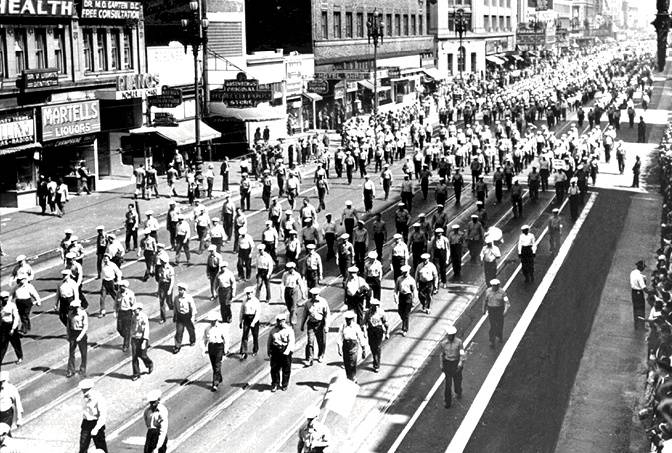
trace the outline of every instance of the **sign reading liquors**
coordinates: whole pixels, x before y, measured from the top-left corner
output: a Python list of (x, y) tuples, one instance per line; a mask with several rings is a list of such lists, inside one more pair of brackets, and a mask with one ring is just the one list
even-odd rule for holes
[(0, 0), (0, 17), (5, 16), (39, 16), (62, 17), (69, 17), (73, 16), (74, 10), (74, 0)]
[(90, 19), (115, 20), (140, 20), (141, 3), (134, 1), (100, 0), (83, 0), (81, 11), (81, 18)]
[(95, 133), (100, 131), (100, 112), (98, 99), (91, 101), (83, 101), (64, 104), (42, 106), (41, 111), (42, 137), (43, 141), (55, 140), (73, 136)]
[(31, 108), (31, 110), (24, 110), (17, 112), (0, 115), (0, 147), (4, 147), (15, 146), (33, 142), (35, 141), (34, 112)]

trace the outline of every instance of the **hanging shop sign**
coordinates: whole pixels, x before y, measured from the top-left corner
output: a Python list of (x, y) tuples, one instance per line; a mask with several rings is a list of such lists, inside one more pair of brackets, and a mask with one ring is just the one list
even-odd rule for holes
[(339, 99), (343, 99), (345, 98), (346, 88), (345, 83), (341, 82), (338, 82), (334, 87), (334, 99), (338, 100)]
[(71, 17), (74, 13), (74, 0), (0, 0), (0, 16), (38, 16), (61, 17)]
[(210, 102), (221, 102), (232, 108), (245, 108), (256, 107), (259, 103), (272, 101), (273, 97), (273, 90), (268, 86), (261, 87), (257, 79), (247, 79), (244, 73), (239, 73), (236, 80), (226, 80), (222, 88), (211, 90), (210, 97)]
[(56, 105), (49, 105), (41, 107), (41, 124), (42, 140), (45, 141), (63, 139), (68, 137), (94, 133), (100, 131), (100, 112), (98, 99), (91, 101), (82, 101)]
[[(315, 79), (338, 80), (355, 81), (367, 79), (369, 80), (373, 78), (373, 72), (366, 69), (350, 69), (346, 70), (334, 70), (327, 72), (315, 72)], [(376, 73), (378, 79), (389, 78), (388, 69), (379, 69)]]
[(139, 20), (142, 7), (140, 2), (132, 1), (102, 0), (83, 0), (81, 8), (80, 18), (85, 19), (114, 20)]
[(20, 145), (35, 142), (35, 133), (34, 110), (30, 109), (0, 115), (0, 148)]
[(181, 88), (176, 88), (165, 86), (163, 86), (160, 94), (147, 97), (147, 102), (149, 106), (153, 106), (161, 108), (173, 108), (179, 106), (183, 101), (183, 92)]
[(324, 79), (317, 79), (313, 80), (309, 80), (307, 83), (307, 91), (318, 94), (323, 95), (327, 94), (329, 90), (329, 83)]
[(485, 51), (486, 55), (501, 53), (509, 50), (508, 46), (509, 43), (507, 38), (500, 38), (498, 39), (492, 39), (486, 40), (485, 45)]
[(22, 90), (28, 90), (55, 87), (59, 85), (59, 72), (58, 68), (48, 68), (44, 69), (35, 69), (22, 71), (20, 86)]
[(116, 93), (116, 100), (139, 98), (145, 98), (149, 96), (155, 96), (159, 94), (159, 78), (158, 74), (138, 73), (134, 74), (126, 74), (117, 76)]

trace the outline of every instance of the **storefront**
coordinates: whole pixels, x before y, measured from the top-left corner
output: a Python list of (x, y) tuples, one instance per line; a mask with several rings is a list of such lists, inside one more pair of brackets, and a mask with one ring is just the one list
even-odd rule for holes
[(16, 207), (22, 209), (28, 208), (36, 205), (36, 193), (38, 172), (39, 168), (40, 146), (36, 139), (35, 109), (22, 109), (11, 112), (3, 112), (0, 116), (0, 207)]

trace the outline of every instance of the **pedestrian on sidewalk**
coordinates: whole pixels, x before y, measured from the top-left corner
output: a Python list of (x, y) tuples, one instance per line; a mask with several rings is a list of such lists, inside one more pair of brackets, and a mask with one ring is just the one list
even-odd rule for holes
[(358, 352), (361, 351), (361, 356), (364, 360), (366, 356), (366, 342), (362, 331), (359, 324), (353, 321), (358, 317), (354, 311), (350, 310), (344, 314), (345, 323), (341, 328), (339, 334), (339, 342), (337, 343), (339, 356), (342, 356), (347, 379), (353, 382), (357, 383), (356, 375), (358, 358)]
[(84, 402), (83, 409), (83, 416), (81, 426), (79, 446), (79, 453), (87, 453), (92, 439), (97, 451), (108, 452), (105, 433), (105, 427), (107, 416), (107, 408), (106, 403), (101, 394), (93, 389), (95, 383), (90, 379), (83, 379), (78, 386), (82, 393)]
[(229, 191), (229, 162), (228, 157), (225, 156), (224, 159), (221, 164), (220, 169), (220, 174), (222, 177), (222, 191), (225, 192)]
[(641, 167), (641, 161), (639, 156), (636, 156), (635, 164), (634, 164), (632, 168), (633, 176), (633, 180), (632, 187), (635, 188), (639, 188), (639, 179)]
[(269, 333), (267, 345), (267, 353), (270, 359), (271, 375), (271, 391), (276, 392), (279, 386), (285, 392), (288, 387), (291, 373), (292, 357), (293, 351), (295, 344), (295, 337), (293, 329), (287, 323), (287, 314), (283, 312), (276, 316), (276, 324)]
[(56, 193), (58, 188), (58, 184), (50, 177), (47, 177), (47, 202), (49, 206), (51, 215), (55, 214), (56, 206)]
[(504, 318), (510, 306), (509, 298), (505, 291), (500, 288), (500, 282), (497, 278), (490, 281), (490, 286), (485, 293), (483, 307), (483, 315), (487, 313), (490, 323), (489, 337), (490, 347), (494, 349), (495, 343), (495, 339), (499, 337), (499, 342), (503, 343), (503, 324)]
[(149, 321), (147, 315), (143, 312), (143, 303), (135, 303), (132, 309), (133, 315), (132, 319), (131, 338), (132, 365), (133, 373), (132, 380), (135, 381), (140, 378), (140, 372), (139, 361), (142, 360), (147, 370), (147, 374), (151, 374), (154, 366), (152, 360), (148, 357), (147, 352), (149, 345)]
[(176, 182), (179, 177), (177, 170), (176, 170), (171, 163), (166, 173), (166, 177), (167, 183), (169, 190), (169, 196), (174, 197), (178, 196), (177, 190), (176, 192), (175, 186)]
[(37, 185), (37, 191), (38, 203), (41, 208), (41, 214), (44, 215), (46, 214), (46, 209), (49, 196), (49, 191), (47, 186), (47, 182), (45, 179), (44, 175), (40, 174)]
[(635, 265), (636, 267), (630, 274), (631, 298), (633, 309), (633, 319), (635, 328), (639, 327), (646, 316), (645, 311), (646, 307), (645, 300), (645, 294), (648, 293), (646, 277), (643, 273), (646, 266), (643, 260), (639, 260)]
[(401, 276), (395, 281), (394, 298), (395, 301), (398, 305), (398, 312), (401, 319), (401, 335), (406, 337), (409, 327), (409, 320), (414, 301), (418, 298), (417, 284), (413, 278), (409, 274), (411, 269), (409, 265), (405, 265), (401, 267)]
[(79, 348), (81, 359), (79, 371), (81, 377), (86, 377), (87, 362), (88, 340), (87, 336), (89, 324), (88, 316), (85, 310), (81, 308), (80, 300), (76, 299), (70, 302), (66, 328), (66, 334), (69, 344), (69, 357), (67, 367), (66, 378), (72, 377), (75, 373), (75, 350)]
[(168, 412), (166, 406), (160, 403), (161, 395), (161, 390), (151, 390), (147, 395), (148, 405), (143, 414), (143, 416), (147, 430), (144, 448), (144, 453), (166, 453), (168, 440), (167, 434), (168, 426)]
[(175, 341), (175, 345), (172, 352), (176, 354), (180, 352), (182, 345), (182, 341), (185, 327), (189, 335), (190, 347), (196, 343), (196, 338), (194, 322), (197, 314), (196, 306), (192, 296), (187, 293), (188, 286), (184, 283), (178, 283), (178, 294), (174, 300), (174, 310), (173, 321), (176, 325)]
[(179, 265), (179, 261), (180, 253), (183, 249), (187, 261), (187, 265), (190, 265), (190, 254), (189, 244), (191, 233), (190, 227), (184, 215), (180, 214), (178, 217), (178, 224), (176, 228), (175, 247), (175, 261), (176, 265)]
[(96, 258), (97, 278), (100, 280), (103, 257), (106, 251), (107, 245), (107, 240), (103, 225), (97, 226), (96, 249)]
[(17, 285), (12, 292), (12, 299), (18, 310), (21, 321), (21, 326), (18, 332), (22, 335), (25, 335), (29, 333), (31, 329), (31, 323), (30, 316), (33, 305), (41, 306), (41, 299), (36, 289), (28, 280), (26, 276), (19, 276), (16, 281)]
[(158, 174), (156, 169), (154, 165), (148, 165), (146, 171), (146, 177), (147, 197), (148, 201), (151, 197), (152, 191), (157, 199), (159, 198), (158, 183)]
[(143, 165), (139, 163), (133, 173), (135, 178), (135, 186), (136, 186), (134, 194), (134, 198), (137, 199), (140, 194), (144, 200), (146, 198), (146, 180), (145, 182), (146, 173)]
[(214, 166), (211, 162), (203, 173), (203, 175), (206, 179), (207, 189), (207, 196), (209, 200), (213, 198), (212, 192), (213, 193), (215, 175), (214, 172)]
[(242, 173), (242, 178), (239, 185), (240, 195), (240, 203), (242, 211), (251, 210), (250, 200), (251, 192), (251, 183), (248, 177), (248, 173)]
[(55, 203), (58, 208), (58, 216), (61, 217), (65, 214), (65, 205), (69, 200), (69, 194), (67, 185), (60, 179), (58, 181), (58, 186), (56, 190), (55, 197)]
[(18, 365), (23, 361), (23, 352), (21, 342), (21, 337), (19, 333), (20, 319), (18, 308), (14, 302), (10, 301), (10, 293), (3, 290), (0, 294), (0, 366), (3, 362), (10, 343), (15, 351)]
[(122, 280), (119, 284), (119, 292), (116, 299), (115, 306), (116, 327), (117, 331), (122, 338), (122, 351), (125, 352), (129, 349), (131, 341), (133, 314), (133, 308), (136, 303), (135, 293), (130, 289), (128, 280)]
[(643, 118), (643, 116), (640, 116), (640, 120), (638, 124), (638, 143), (646, 143), (646, 130), (647, 126)]
[(315, 287), (310, 289), (310, 298), (304, 306), (303, 316), (301, 324), (301, 331), (307, 328), (307, 340), (305, 352), (305, 361), (304, 366), (308, 367), (313, 365), (314, 349), (314, 344), (316, 341), (318, 350), (317, 361), (321, 363), (323, 359), (326, 349), (326, 341), (329, 324), (330, 311), (328, 303), (324, 298), (319, 295), (321, 291), (320, 288)]
[(211, 390), (215, 393), (222, 381), (222, 377), (221, 370), (223, 357), (228, 354), (228, 330), (225, 324), (222, 324), (216, 312), (213, 312), (208, 315), (209, 326), (205, 329), (203, 337), (203, 355), (208, 354), (213, 372), (212, 385)]
[(77, 193), (78, 197), (82, 191), (86, 191), (89, 196), (91, 192), (88, 186), (89, 172), (87, 168), (84, 160), (81, 160), (76, 170), (77, 170), (78, 182)]
[(458, 399), (462, 398), (462, 372), (466, 353), (464, 349), (462, 340), (456, 336), (458, 330), (453, 326), (449, 326), (445, 332), (446, 337), (442, 341), (440, 345), (441, 353), (441, 367), (445, 377), (444, 396), (444, 406), (450, 409), (452, 402), (452, 398), (453, 388)]

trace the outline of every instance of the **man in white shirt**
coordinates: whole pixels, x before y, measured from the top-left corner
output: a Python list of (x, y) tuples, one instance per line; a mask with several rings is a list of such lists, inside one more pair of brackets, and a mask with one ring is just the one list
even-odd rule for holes
[(83, 417), (81, 425), (80, 442), (79, 453), (86, 453), (92, 440), (97, 451), (101, 451), (108, 452), (105, 435), (105, 427), (107, 410), (105, 402), (101, 395), (95, 390), (93, 390), (94, 384), (93, 380), (89, 379), (84, 379), (79, 383), (79, 387), (83, 395)]
[(9, 383), (9, 373), (6, 371), (0, 371), (0, 423), (6, 423), (10, 428), (13, 426), (19, 426), (22, 424), (23, 412), (23, 408), (20, 395), (17, 389), (13, 384)]
[(646, 278), (642, 272), (646, 266), (643, 260), (639, 260), (636, 264), (636, 267), (630, 274), (631, 297), (633, 308), (633, 316), (635, 328), (638, 327), (645, 316), (645, 294), (647, 290), (646, 287)]

